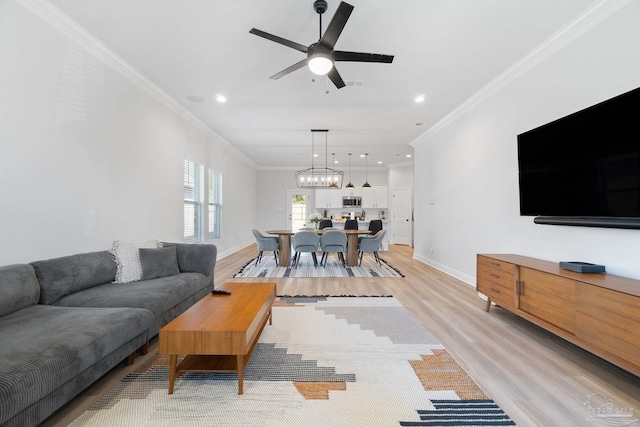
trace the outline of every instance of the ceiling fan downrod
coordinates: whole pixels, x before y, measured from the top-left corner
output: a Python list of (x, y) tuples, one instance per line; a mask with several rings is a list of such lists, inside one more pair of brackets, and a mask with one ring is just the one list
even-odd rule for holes
[(326, 12), (328, 6), (327, 1), (323, 0), (315, 0), (313, 5), (314, 9), (319, 15), (319, 35), (318, 39), (319, 41), (322, 37), (322, 14)]

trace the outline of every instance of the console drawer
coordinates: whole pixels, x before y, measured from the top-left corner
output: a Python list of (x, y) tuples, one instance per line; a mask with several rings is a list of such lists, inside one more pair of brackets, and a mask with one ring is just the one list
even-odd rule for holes
[(515, 308), (515, 293), (516, 265), (489, 258), (482, 256), (478, 256), (476, 290), (486, 296), (492, 301), (504, 307)]

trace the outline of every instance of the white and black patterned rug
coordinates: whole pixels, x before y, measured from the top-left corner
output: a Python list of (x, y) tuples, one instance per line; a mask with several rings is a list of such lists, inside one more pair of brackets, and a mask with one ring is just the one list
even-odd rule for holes
[(283, 426), (339, 427), (440, 426), (514, 426), (514, 422), (487, 396), (449, 355), (440, 343), (393, 297), (280, 297), (273, 308), (273, 324), (266, 326), (245, 371), (243, 395), (237, 395), (237, 377), (235, 373), (186, 373), (176, 380), (174, 394), (168, 396), (168, 356), (157, 356), (147, 364), (125, 378), (71, 425), (75, 427), (96, 426), (230, 426), (256, 427)]
[(310, 254), (302, 254), (297, 266), (281, 267), (277, 265), (273, 256), (264, 255), (261, 261), (255, 266), (255, 258), (248, 262), (233, 278), (270, 277), (276, 278), (281, 277), (294, 277), (298, 278), (309, 277), (362, 277), (399, 278), (404, 277), (401, 272), (383, 259), (381, 259), (381, 265), (378, 265), (373, 256), (367, 254), (363, 257), (362, 266), (345, 267), (337, 259), (335, 254), (329, 255), (326, 266), (320, 266), (320, 254), (318, 254), (318, 266), (316, 267)]

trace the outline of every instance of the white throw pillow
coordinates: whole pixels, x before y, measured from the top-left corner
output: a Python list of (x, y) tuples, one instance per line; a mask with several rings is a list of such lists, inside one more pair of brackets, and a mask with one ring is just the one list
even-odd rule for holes
[(117, 270), (114, 283), (126, 283), (140, 280), (142, 275), (142, 268), (139, 256), (139, 248), (157, 248), (162, 247), (162, 243), (155, 240), (150, 240), (140, 243), (125, 242), (117, 240), (113, 242), (111, 253), (114, 257), (117, 264)]

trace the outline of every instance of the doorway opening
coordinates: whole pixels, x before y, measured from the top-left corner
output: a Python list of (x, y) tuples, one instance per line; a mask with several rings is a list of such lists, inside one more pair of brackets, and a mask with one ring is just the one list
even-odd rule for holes
[(289, 229), (296, 231), (303, 227), (305, 227), (308, 219), (310, 206), (310, 192), (306, 190), (287, 190), (288, 224)]

